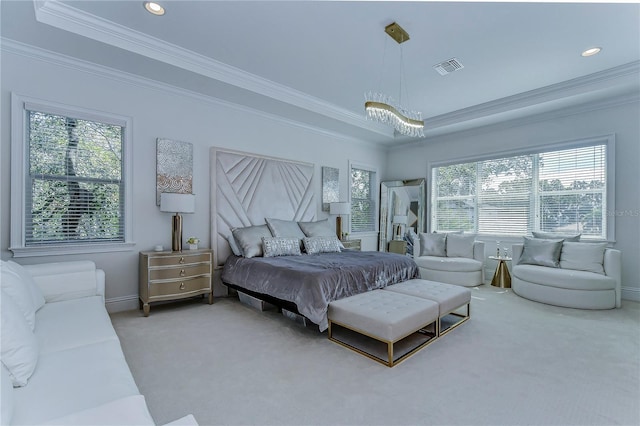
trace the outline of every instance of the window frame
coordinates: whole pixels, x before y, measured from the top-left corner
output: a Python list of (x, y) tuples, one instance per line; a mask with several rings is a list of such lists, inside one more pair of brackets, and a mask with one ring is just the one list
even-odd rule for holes
[[(133, 241), (132, 188), (132, 118), (124, 116), (51, 102), (11, 93), (11, 190), (10, 243), (9, 250), (13, 252), (13, 257), (23, 257), (130, 251), (136, 245)], [(92, 241), (72, 243), (26, 246), (26, 214), (25, 197), (27, 180), (26, 173), (29, 164), (27, 132), (29, 110), (122, 126), (123, 130), (123, 150), (122, 178), (124, 182), (124, 207), (124, 242), (98, 242)]]
[[(611, 214), (615, 209), (615, 133), (606, 135), (597, 136), (531, 146), (526, 148), (494, 152), (490, 154), (457, 158), (453, 160), (427, 163), (428, 189), (431, 193), (428, 198), (427, 215), (427, 229), (433, 233), (433, 186), (434, 182), (433, 175), (434, 168), (458, 164), (478, 162), (522, 155), (529, 155), (599, 145), (606, 145), (606, 198), (603, 202), (603, 217), (606, 217), (606, 239), (591, 239), (587, 241), (606, 241), (610, 243), (615, 243), (615, 214)], [(505, 236), (501, 235), (501, 239), (519, 238), (514, 235)], [(538, 198), (538, 185), (534, 185), (535, 193), (531, 195)], [(534, 178), (537, 182), (538, 171), (534, 166)], [(494, 234), (477, 234), (481, 237), (486, 236), (490, 237)], [(533, 220), (536, 221), (535, 214), (535, 206), (532, 206), (534, 216)]]
[(351, 214), (348, 218), (348, 225), (349, 233), (353, 235), (363, 236), (370, 235), (377, 235), (379, 228), (379, 194), (380, 178), (378, 168), (374, 166), (350, 160), (349, 159), (348, 172), (349, 185), (348, 198), (349, 204), (352, 205), (352, 188), (353, 184), (352, 175), (352, 171), (354, 168), (364, 170), (375, 173), (375, 182), (372, 183), (371, 194), (373, 202), (373, 229), (369, 231), (364, 231), (352, 232), (351, 227)]

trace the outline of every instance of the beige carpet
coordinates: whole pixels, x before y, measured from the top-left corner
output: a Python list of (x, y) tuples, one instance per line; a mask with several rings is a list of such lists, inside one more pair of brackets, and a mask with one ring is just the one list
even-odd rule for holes
[(163, 423), (192, 412), (201, 425), (621, 425), (640, 425), (640, 304), (624, 301), (622, 310), (586, 311), (554, 307), (525, 300), (510, 292), (484, 285), (473, 290), (472, 319), (397, 366), (390, 369), (327, 340), (326, 336), (305, 328), (274, 312), (260, 312), (239, 303), (237, 299), (217, 299), (212, 306), (196, 300), (153, 307), (147, 319), (137, 311), (117, 313), (111, 316), (136, 381), (156, 422)]

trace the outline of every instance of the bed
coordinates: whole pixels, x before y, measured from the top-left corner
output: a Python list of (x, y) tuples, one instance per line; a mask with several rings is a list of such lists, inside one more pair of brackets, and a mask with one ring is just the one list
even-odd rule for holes
[(297, 256), (263, 257), (246, 258), (232, 255), (226, 260), (222, 273), (222, 281), (236, 289), (286, 308), (303, 316), (319, 326), (320, 331), (327, 329), (327, 311), (329, 302), (367, 291), (419, 277), (418, 267), (412, 259), (404, 255), (371, 251), (365, 252), (346, 250), (335, 253), (304, 254)]
[(352, 295), (418, 277), (419, 270), (411, 258), (391, 253), (346, 251), (335, 253), (304, 254), (296, 256), (262, 257), (245, 257), (234, 255), (230, 245), (234, 241), (232, 232), (239, 228), (264, 227), (268, 218), (297, 222), (314, 222), (321, 206), (315, 201), (316, 185), (314, 164), (292, 161), (212, 147), (210, 159), (211, 181), (211, 240), (214, 247), (214, 261), (218, 270), (222, 269), (220, 277), (224, 285), (300, 314), (319, 326), (321, 331), (327, 328), (326, 312), (329, 302)]

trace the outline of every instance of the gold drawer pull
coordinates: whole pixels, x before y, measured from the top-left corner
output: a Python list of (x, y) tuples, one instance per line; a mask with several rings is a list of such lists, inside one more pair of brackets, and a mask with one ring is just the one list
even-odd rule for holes
[(180, 264), (183, 264), (185, 261), (184, 257), (182, 256), (179, 261)]
[(185, 276), (185, 271), (186, 270), (182, 269), (179, 274), (182, 278), (183, 277)]
[(184, 282), (181, 282), (179, 289), (182, 290), (186, 289), (185, 288), (185, 286)]

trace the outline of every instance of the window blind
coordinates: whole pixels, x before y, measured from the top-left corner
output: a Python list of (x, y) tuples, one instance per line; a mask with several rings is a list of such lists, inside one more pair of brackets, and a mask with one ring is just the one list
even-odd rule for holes
[(376, 177), (374, 171), (353, 167), (351, 169), (351, 232), (358, 232), (375, 231), (375, 212), (376, 208), (374, 187), (376, 183)]
[(584, 238), (606, 238), (606, 216), (601, 213), (606, 210), (606, 144), (589, 146), (438, 167), (432, 170), (432, 231), (466, 231), (494, 235), (516, 236), (530, 234), (532, 230), (565, 233), (581, 233)]
[(27, 181), (25, 197), (25, 246), (49, 244), (124, 241), (124, 191), (122, 155), (124, 130), (122, 126), (74, 118), (31, 110), (27, 110), (28, 120), (28, 154)]

